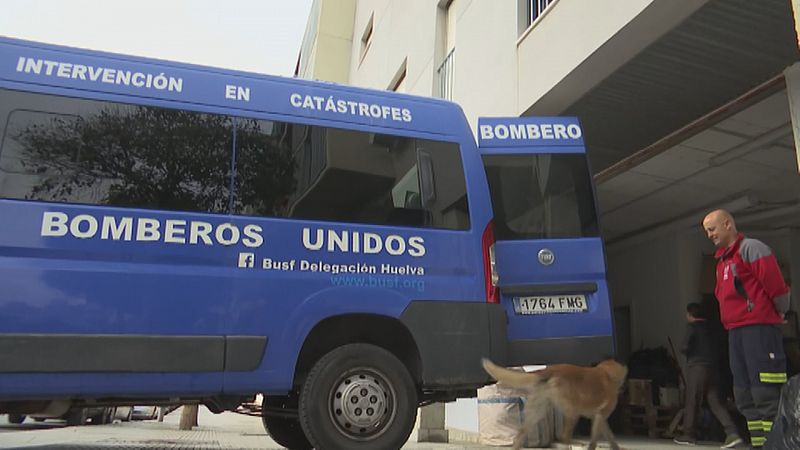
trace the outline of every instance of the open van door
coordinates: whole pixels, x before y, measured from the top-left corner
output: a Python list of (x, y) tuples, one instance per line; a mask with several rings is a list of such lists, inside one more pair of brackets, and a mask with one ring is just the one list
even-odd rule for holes
[(484, 163), (493, 207), (495, 277), (500, 293), (498, 300), (504, 307), (508, 320), (509, 364), (591, 363), (614, 355), (612, 312), (607, 287), (604, 248), (600, 233), (594, 190), (579, 122), (576, 118), (558, 117), (519, 117), (515, 118), (479, 118), (479, 146)]

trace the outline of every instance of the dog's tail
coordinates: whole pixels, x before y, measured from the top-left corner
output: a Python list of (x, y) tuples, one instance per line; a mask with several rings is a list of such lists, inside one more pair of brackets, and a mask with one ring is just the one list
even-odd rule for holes
[(482, 364), (487, 373), (500, 383), (506, 386), (513, 388), (529, 390), (535, 385), (538, 378), (539, 378), (536, 374), (506, 369), (491, 362), (491, 361), (483, 357)]
[(549, 376), (541, 371), (537, 373), (528, 373), (520, 371), (511, 370), (498, 366), (487, 359), (483, 357), (482, 362), (484, 368), (498, 383), (511, 388), (517, 389), (526, 394), (526, 402), (524, 406), (525, 412), (525, 422), (524, 427), (537, 423), (545, 416), (547, 410), (546, 407), (550, 402), (549, 390), (546, 383)]

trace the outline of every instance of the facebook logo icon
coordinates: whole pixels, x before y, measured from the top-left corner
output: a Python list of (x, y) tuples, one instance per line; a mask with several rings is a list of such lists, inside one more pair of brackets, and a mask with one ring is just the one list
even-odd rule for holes
[(238, 268), (253, 268), (255, 260), (255, 255), (252, 253), (240, 253), (238, 260)]

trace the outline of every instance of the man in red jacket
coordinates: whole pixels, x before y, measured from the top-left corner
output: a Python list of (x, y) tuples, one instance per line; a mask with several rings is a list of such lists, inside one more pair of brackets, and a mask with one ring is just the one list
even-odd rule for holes
[(747, 420), (753, 447), (763, 447), (777, 412), (781, 385), (786, 382), (786, 361), (779, 324), (783, 322), (783, 315), (789, 308), (789, 289), (785, 283), (774, 255), (769, 247), (760, 241), (745, 237), (737, 231), (733, 217), (726, 210), (714, 210), (703, 219), (703, 227), (708, 237), (718, 249), (715, 255), (717, 259), (715, 296), (719, 300), (721, 321), (729, 333), (730, 365), (734, 380), (734, 391), (737, 407)]

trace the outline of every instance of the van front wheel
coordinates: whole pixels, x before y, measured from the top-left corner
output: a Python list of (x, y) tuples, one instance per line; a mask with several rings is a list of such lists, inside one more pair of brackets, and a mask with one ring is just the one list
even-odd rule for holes
[(310, 450), (312, 447), (305, 435), (297, 419), (269, 416), (262, 416), (262, 424), (272, 439), (278, 444), (286, 447), (291, 450)]
[(413, 428), (416, 417), (417, 403), (417, 389), (406, 367), (391, 353), (377, 346), (366, 344), (350, 344), (335, 349), (319, 360), (308, 374), (300, 395), (299, 414), (301, 424), (314, 448), (331, 449), (398, 449), (405, 443)]

